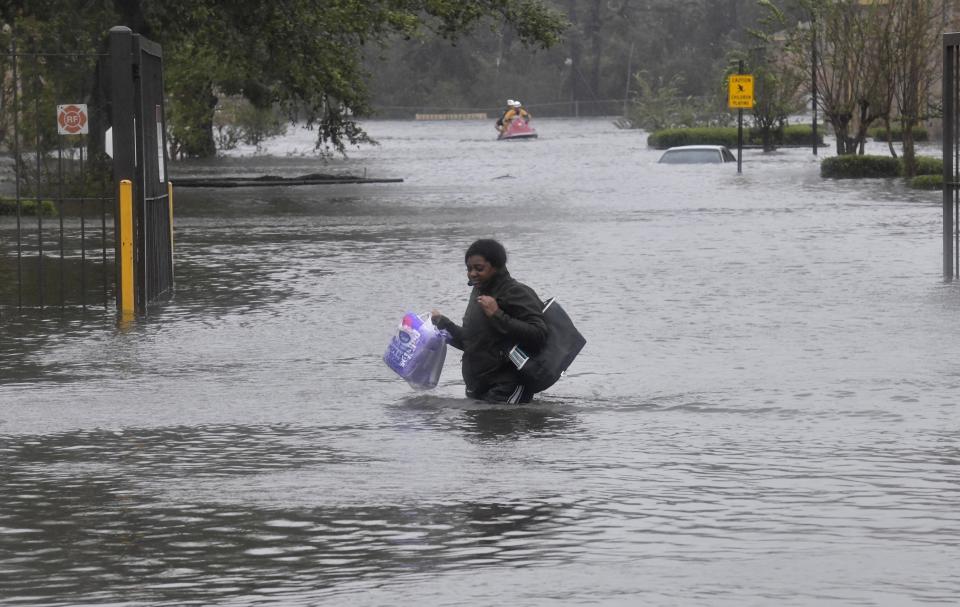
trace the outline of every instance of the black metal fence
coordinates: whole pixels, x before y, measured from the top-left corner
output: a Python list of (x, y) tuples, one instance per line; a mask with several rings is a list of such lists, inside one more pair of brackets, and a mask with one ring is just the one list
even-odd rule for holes
[(943, 73), (943, 140), (942, 144), (943, 164), (943, 267), (944, 277), (948, 280), (960, 277), (960, 123), (957, 113), (960, 108), (960, 33), (948, 33), (943, 36), (944, 50)]
[(114, 290), (114, 197), (109, 165), (103, 156), (90, 151), (103, 149), (102, 144), (90, 145), (102, 123), (99, 69), (105, 54), (88, 52), (52, 53), (19, 46), (17, 38), (11, 34), (0, 57), (0, 74), (5, 74), (0, 89), (0, 139), (4, 168), (0, 170), (0, 311), (76, 307), (109, 310)]
[[(607, 99), (603, 100), (582, 100), (548, 101), (525, 100), (524, 107), (531, 112), (534, 118), (593, 117), (619, 117), (624, 115), (628, 104), (622, 99)], [(505, 110), (503, 106), (489, 107), (421, 106), (375, 106), (374, 117), (381, 119), (414, 119), (418, 114), (437, 115), (455, 115), (485, 114), (490, 120), (500, 116)]]
[(118, 195), (121, 179), (133, 182), (132, 300), (128, 308), (144, 314), (150, 304), (172, 292), (174, 281), (172, 241), (172, 203), (167, 174), (161, 47), (122, 26), (110, 30), (108, 52), (45, 52), (7, 30), (0, 32), (0, 64), (0, 316), (12, 311), (99, 307), (106, 312), (121, 307), (121, 270)]

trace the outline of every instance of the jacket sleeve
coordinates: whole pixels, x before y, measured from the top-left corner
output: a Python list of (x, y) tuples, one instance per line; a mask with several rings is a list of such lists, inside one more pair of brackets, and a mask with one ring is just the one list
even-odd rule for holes
[(532, 289), (518, 283), (513, 285), (498, 297), (498, 305), (500, 309), (490, 318), (494, 330), (503, 335), (515, 341), (523, 348), (529, 352), (535, 353), (541, 349), (546, 340), (547, 334), (547, 326), (542, 313), (543, 305)]
[(450, 345), (458, 349), (463, 350), (463, 345), (462, 328), (445, 316), (440, 316), (434, 323), (439, 329), (446, 330), (451, 336)]

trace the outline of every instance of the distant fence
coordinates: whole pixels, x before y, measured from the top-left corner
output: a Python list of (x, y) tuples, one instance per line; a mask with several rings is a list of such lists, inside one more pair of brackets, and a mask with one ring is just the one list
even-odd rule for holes
[(419, 113), (415, 114), (415, 120), (423, 121), (440, 120), (485, 120), (489, 118), (486, 112), (476, 112), (474, 113), (432, 113), (434, 114)]
[[(373, 117), (387, 119), (444, 120), (483, 119), (500, 115), (505, 111), (505, 107), (466, 108), (462, 107), (437, 106), (375, 106)], [(624, 116), (626, 104), (623, 99), (608, 99), (606, 100), (574, 100), (524, 103), (524, 107), (535, 117), (578, 117), (601, 116)]]

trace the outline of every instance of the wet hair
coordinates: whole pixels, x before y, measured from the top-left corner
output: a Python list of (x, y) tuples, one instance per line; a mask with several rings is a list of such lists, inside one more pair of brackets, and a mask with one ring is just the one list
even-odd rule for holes
[(503, 245), (493, 239), (479, 239), (470, 245), (466, 252), (464, 260), (466, 261), (469, 257), (476, 255), (482, 256), (493, 268), (501, 269), (505, 267), (507, 260), (507, 253)]

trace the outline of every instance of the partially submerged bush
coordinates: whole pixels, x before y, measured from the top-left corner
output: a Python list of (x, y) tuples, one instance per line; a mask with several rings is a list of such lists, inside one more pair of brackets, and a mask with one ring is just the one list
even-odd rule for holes
[[(870, 156), (847, 155), (827, 158), (821, 162), (821, 176), (825, 178), (886, 178), (904, 175), (903, 164), (903, 159), (884, 156)], [(909, 186), (924, 189), (934, 189), (942, 187), (942, 179), (943, 163), (941, 158), (926, 156), (917, 156), (916, 161), (916, 177), (909, 181)], [(934, 178), (917, 180), (917, 177)], [(934, 182), (938, 185), (931, 186)]]
[[(887, 141), (887, 132), (886, 128), (881, 126), (868, 129), (868, 135), (876, 141)], [(929, 134), (927, 129), (921, 126), (916, 126), (912, 128), (914, 141), (919, 142), (924, 142), (929, 140)], [(903, 131), (901, 127), (894, 124), (890, 130), (892, 141), (903, 141)]]
[[(649, 135), (647, 140), (648, 146), (659, 149), (685, 145), (724, 145), (731, 148), (737, 147), (737, 127), (692, 127), (690, 128), (676, 128), (659, 130)], [(813, 139), (812, 125), (789, 125), (780, 130), (771, 131), (772, 140), (776, 146), (786, 145), (812, 145)], [(763, 143), (761, 131), (756, 128), (743, 128), (744, 145), (759, 145)], [(818, 143), (823, 144), (823, 131), (818, 129)]]
[[(797, 146), (802, 145), (811, 146), (813, 142), (813, 130), (811, 125), (788, 125), (783, 130), (782, 141), (778, 142), (783, 145), (788, 145)], [(819, 146), (823, 144), (824, 127), (819, 127), (817, 134), (817, 142)]]
[(943, 178), (942, 174), (938, 175), (932, 174), (927, 175), (919, 175), (908, 181), (909, 188), (927, 190), (942, 190), (943, 186)]
[(692, 128), (676, 128), (659, 130), (649, 135), (647, 140), (648, 146), (658, 149), (664, 149), (672, 147), (688, 145), (722, 145), (735, 148), (737, 144), (737, 129), (733, 127), (694, 127)]
[(901, 165), (898, 159), (888, 156), (864, 155), (843, 155), (826, 158), (821, 163), (821, 176), (825, 178), (863, 178), (896, 177), (901, 174)]
[[(20, 201), (20, 212), (21, 216), (37, 216), (39, 207), (41, 216), (56, 216), (56, 208), (54, 204), (51, 200), (41, 200), (38, 208), (38, 201), (35, 199), (22, 199)], [(0, 215), (17, 215), (17, 203), (16, 199), (0, 197)]]
[(942, 158), (939, 158), (927, 156), (916, 156), (916, 175), (942, 175), (943, 169), (943, 163)]

